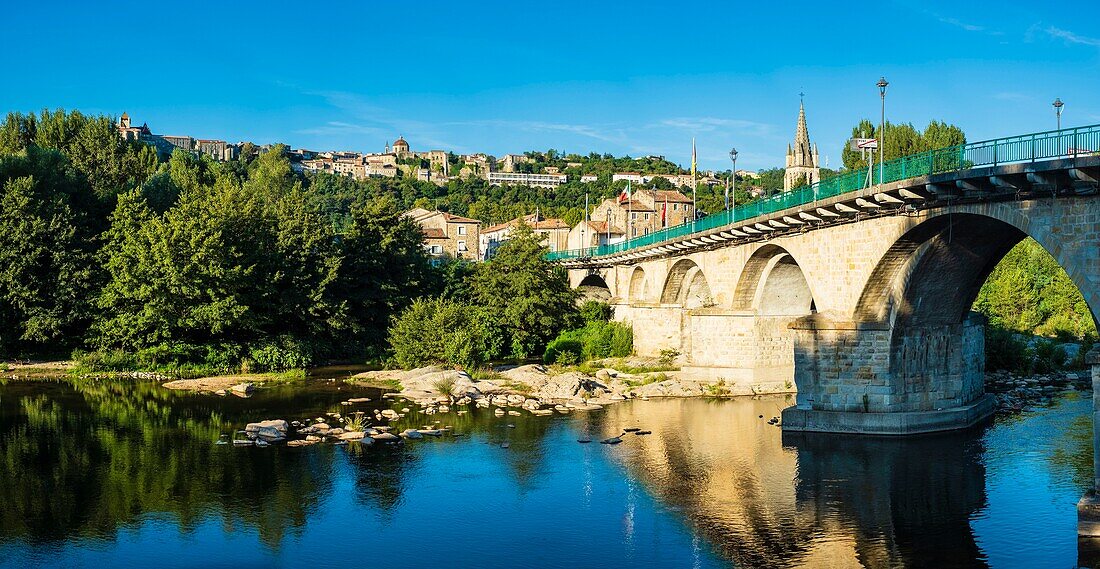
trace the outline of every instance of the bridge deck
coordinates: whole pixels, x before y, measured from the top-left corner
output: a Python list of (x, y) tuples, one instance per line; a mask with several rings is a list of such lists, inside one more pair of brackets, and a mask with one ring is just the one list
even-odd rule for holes
[(853, 172), (755, 202), (741, 208), (721, 212), (622, 243), (550, 253), (547, 257), (570, 267), (601, 266), (725, 245), (732, 241), (752, 241), (791, 231), (800, 231), (834, 223), (857, 220), (869, 216), (902, 213), (920, 207), (931, 207), (967, 200), (1028, 198), (1038, 192), (1095, 192), (1100, 174), (1100, 124), (960, 145), (886, 161), (881, 181), (875, 168), (873, 185), (867, 186), (865, 172)]

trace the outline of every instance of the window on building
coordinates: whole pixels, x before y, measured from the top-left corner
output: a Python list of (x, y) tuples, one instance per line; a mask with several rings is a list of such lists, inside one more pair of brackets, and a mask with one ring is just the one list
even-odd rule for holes
[(438, 245), (435, 245), (431, 246), (431, 253), (434, 255), (438, 255), (442, 254), (443, 250), (442, 251), (442, 246)]
[(467, 229), (464, 225), (460, 225), (459, 227), (458, 225), (458, 234), (461, 235), (466, 235), (467, 233)]
[(464, 252), (468, 250), (466, 245), (466, 241), (464, 240), (459, 240), (457, 244), (457, 250), (460, 252)]
[(651, 214), (647, 213), (644, 215), (644, 219), (647, 221), (651, 220), (650, 219), (650, 215)]
[(631, 219), (637, 219), (637, 215), (639, 215), (635, 212), (632, 212), (631, 217)]

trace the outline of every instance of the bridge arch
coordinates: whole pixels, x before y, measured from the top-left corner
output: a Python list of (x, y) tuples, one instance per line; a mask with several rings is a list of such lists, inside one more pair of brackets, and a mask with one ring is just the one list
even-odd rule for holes
[(647, 287), (646, 274), (644, 269), (640, 266), (635, 266), (631, 272), (631, 276), (629, 281), (628, 298), (629, 301), (645, 301), (648, 293)]
[(661, 294), (661, 302), (665, 304), (680, 304), (687, 309), (711, 306), (715, 304), (708, 282), (700, 267), (693, 260), (684, 258), (677, 261), (670, 269)]
[(816, 308), (811, 288), (801, 267), (790, 253), (782, 247), (772, 244), (767, 244), (756, 250), (750, 257), (742, 271), (735, 289), (733, 304), (734, 310), (754, 311), (761, 315), (772, 316), (803, 316), (814, 312)]
[(609, 286), (605, 279), (600, 275), (596, 273), (592, 273), (585, 276), (576, 287), (579, 293), (581, 301), (595, 300), (601, 302), (610, 302), (613, 296)]
[(1036, 240), (1062, 267), (1085, 298), (1094, 319), (1098, 321), (1097, 304), (1090, 296), (1093, 286), (1086, 277), (1089, 269), (1079, 266), (1081, 259), (1068, 253), (1059, 238), (1054, 238), (1045, 227), (1031, 227), (1026, 218), (1015, 211), (994, 207), (981, 212), (955, 212), (941, 213), (912, 227), (892, 244), (874, 268), (861, 293), (854, 315), (856, 321), (873, 321), (899, 325), (946, 325), (964, 322), (981, 288), (995, 267), (1013, 247), (1028, 236)]

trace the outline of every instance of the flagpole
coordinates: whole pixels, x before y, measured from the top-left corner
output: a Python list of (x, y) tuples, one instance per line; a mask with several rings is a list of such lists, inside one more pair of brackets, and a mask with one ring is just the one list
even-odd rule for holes
[(585, 223), (583, 228), (581, 237), (582, 239), (582, 247), (588, 248), (589, 246), (587, 243), (586, 236), (587, 230), (591, 225), (591, 220), (589, 212), (589, 195), (586, 191), (585, 202), (585, 214), (584, 219)]
[(696, 211), (697, 170), (697, 158), (695, 140), (693, 136), (692, 141), (692, 153), (691, 170), (693, 187), (692, 188), (692, 209), (691, 213), (692, 217), (692, 231), (694, 234), (695, 221), (697, 216)]
[(628, 206), (627, 227), (628, 228), (627, 235), (627, 242), (629, 247), (629, 241), (631, 240), (633, 231), (632, 222), (632, 202), (631, 187), (629, 179), (627, 182), (627, 194)]

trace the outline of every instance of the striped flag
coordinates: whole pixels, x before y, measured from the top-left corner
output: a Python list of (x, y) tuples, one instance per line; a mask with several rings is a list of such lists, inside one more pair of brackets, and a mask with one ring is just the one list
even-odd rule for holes
[(619, 198), (619, 202), (622, 203), (627, 201), (631, 199), (631, 187), (630, 182), (628, 179), (626, 187), (620, 195)]

